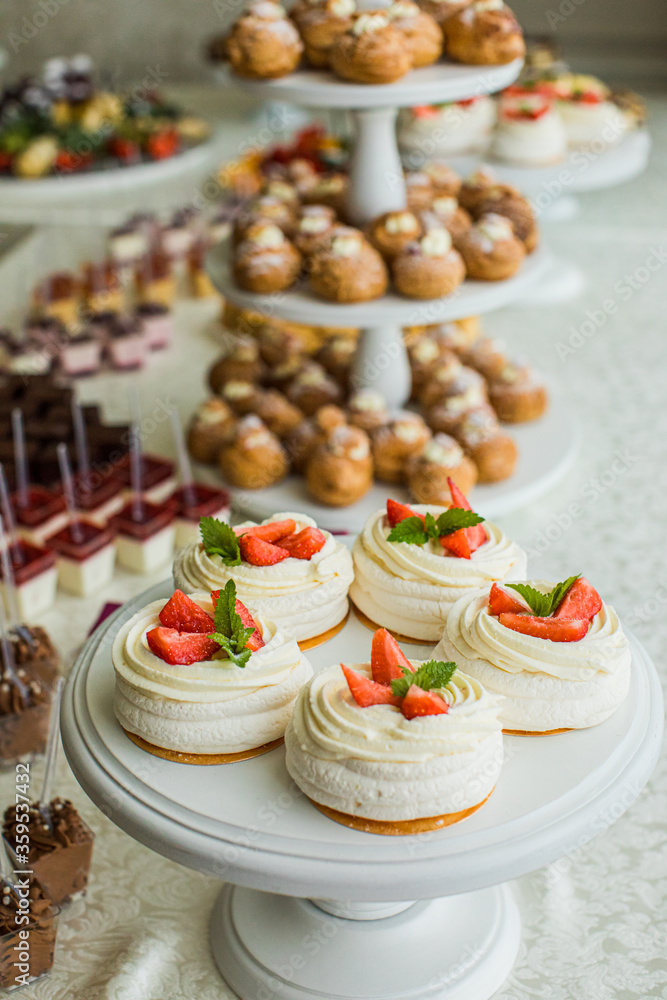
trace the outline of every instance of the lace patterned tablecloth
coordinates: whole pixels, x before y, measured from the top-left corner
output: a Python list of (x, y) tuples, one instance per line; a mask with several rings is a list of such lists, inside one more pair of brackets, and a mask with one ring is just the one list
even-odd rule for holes
[[(585, 268), (588, 288), (578, 301), (554, 308), (507, 309), (484, 322), (488, 332), (505, 337), (544, 368), (567, 393), (583, 424), (583, 449), (575, 470), (550, 496), (502, 520), (503, 527), (531, 552), (533, 574), (558, 580), (583, 569), (645, 643), (664, 679), (667, 642), (667, 573), (664, 556), (667, 527), (667, 409), (664, 374), (667, 355), (664, 300), (667, 235), (664, 177), (667, 166), (665, 147), (658, 142), (648, 175), (617, 190), (587, 195), (579, 218), (566, 225), (545, 227), (552, 248)], [(498, 994), (498, 1000), (628, 1000), (667, 997), (667, 767), (664, 756), (648, 786), (631, 809), (614, 824), (601, 816), (601, 835), (552, 866), (513, 883), (523, 920), (523, 941), (514, 972)], [(72, 797), (97, 835), (89, 892), (62, 915), (54, 973), (21, 992), (21, 1000), (218, 1000), (231, 996), (218, 975), (208, 949), (208, 918), (218, 885), (147, 850), (118, 829), (88, 801), (62, 759), (57, 791)], [(202, 367), (216, 352), (215, 340), (202, 330), (207, 306), (181, 312), (188, 334), (188, 369), (179, 368), (166, 353), (142, 376), (143, 398), (173, 396), (186, 417), (202, 396)], [(47, 621), (69, 651), (80, 643), (103, 601), (65, 601)], [(80, 384), (84, 399), (102, 394), (111, 410), (118, 407), (118, 377), (107, 376)], [(125, 598), (153, 581), (118, 577), (105, 599)], [(657, 140), (667, 131), (667, 102), (654, 101), (652, 123)], [(5, 800), (11, 793), (12, 775), (0, 779)], [(156, 447), (169, 439), (162, 424), (156, 430)], [(605, 299), (616, 307), (611, 314), (601, 312)]]

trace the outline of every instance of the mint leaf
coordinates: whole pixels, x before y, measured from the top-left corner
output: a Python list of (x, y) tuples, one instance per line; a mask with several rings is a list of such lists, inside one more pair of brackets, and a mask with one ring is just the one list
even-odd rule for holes
[(391, 685), (393, 694), (399, 697), (405, 697), (411, 685), (415, 684), (425, 690), (435, 689), (444, 687), (448, 684), (457, 668), (456, 662), (450, 661), (446, 662), (431, 660), (424, 663), (414, 672), (408, 668), (402, 667), (404, 677), (392, 680)]
[(424, 523), (419, 516), (413, 516), (405, 519), (392, 528), (386, 539), (391, 542), (406, 542), (410, 544), (424, 545), (428, 540), (428, 535), (425, 529)]
[(486, 520), (474, 511), (467, 510), (460, 508), (451, 508), (439, 515), (436, 524), (436, 539), (445, 536), (461, 529), (472, 527)]
[(545, 594), (526, 584), (506, 584), (506, 586), (518, 592), (525, 600), (533, 614), (539, 617), (549, 617), (562, 601), (571, 587), (581, 574), (577, 574), (556, 585), (549, 593)]
[(215, 603), (214, 614), (214, 620), (215, 630), (209, 637), (219, 644), (230, 660), (240, 667), (244, 667), (250, 658), (251, 650), (247, 648), (246, 644), (255, 631), (253, 627), (245, 627), (241, 618), (236, 609), (236, 586), (234, 581), (230, 579), (221, 591)]
[(218, 555), (224, 564), (230, 566), (240, 565), (241, 561), (240, 549), (237, 536), (229, 524), (211, 517), (205, 517), (200, 519), (200, 531), (205, 551), (209, 555)]

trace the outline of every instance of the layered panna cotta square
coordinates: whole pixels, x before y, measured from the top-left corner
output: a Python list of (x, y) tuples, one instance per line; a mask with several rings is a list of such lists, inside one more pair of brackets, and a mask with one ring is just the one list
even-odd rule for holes
[(177, 550), (199, 542), (200, 538), (200, 522), (202, 517), (212, 517), (218, 520), (227, 520), (230, 512), (230, 497), (227, 491), (197, 483), (192, 483), (187, 486), (179, 487), (168, 501), (174, 505), (176, 533), (175, 544)]
[(170, 503), (156, 504), (144, 500), (136, 511), (135, 506), (131, 500), (114, 518), (112, 523), (117, 535), (116, 542), (118, 564), (133, 573), (147, 574), (169, 564), (173, 558), (176, 530), (174, 522), (174, 508)]
[[(50, 609), (55, 601), (58, 574), (56, 567), (56, 555), (52, 550), (35, 546), (20, 539), (9, 547), (9, 551), (14, 578), (16, 600), (21, 618), (32, 618)], [(3, 595), (8, 606), (5, 581), (0, 567), (0, 576), (2, 583)]]
[[(141, 490), (143, 498), (151, 503), (160, 504), (169, 499), (176, 489), (177, 484), (174, 472), (174, 464), (168, 460), (147, 454), (142, 454)], [(132, 497), (132, 488), (130, 463), (129, 454), (117, 464), (116, 471), (124, 487), (126, 500)]]
[(98, 592), (112, 581), (116, 556), (115, 532), (108, 527), (102, 528), (89, 521), (81, 519), (74, 524), (69, 524), (47, 540), (47, 546), (57, 553), (58, 584), (60, 588), (74, 595), (85, 597)]
[(19, 493), (12, 494), (11, 501), (16, 521), (17, 529), (21, 537), (30, 544), (37, 546), (42, 546), (48, 537), (58, 531), (67, 524), (68, 518), (65, 501), (63, 496), (44, 487), (32, 484), (27, 491), (26, 503), (22, 503)]

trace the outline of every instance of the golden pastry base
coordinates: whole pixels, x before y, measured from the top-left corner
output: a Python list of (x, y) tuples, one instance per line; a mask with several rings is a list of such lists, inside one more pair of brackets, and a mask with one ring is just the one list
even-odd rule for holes
[(159, 747), (152, 744), (135, 734), (131, 733), (123, 728), (124, 732), (133, 743), (142, 749), (160, 758), (178, 763), (196, 765), (218, 765), (253, 758), (269, 752), (279, 746), (284, 742), (282, 737), (261, 746), (237, 753), (225, 754), (201, 754), (175, 751)]
[(374, 622), (369, 618), (350, 600), (351, 606), (360, 622), (369, 629), (374, 632), (383, 627), (398, 641), (412, 644), (425, 645), (432, 645), (436, 640), (421, 639), (410, 637), (385, 626), (382, 626)]
[(553, 735), (573, 731), (575, 731), (571, 728), (559, 728), (561, 729), (556, 729), (544, 731), (530, 731), (503, 729), (502, 731), (504, 735), (529, 736), (538, 736)]
[(479, 803), (467, 809), (458, 812), (404, 821), (383, 821), (367, 819), (343, 813), (325, 806), (310, 799), (313, 805), (321, 812), (329, 818), (340, 824), (364, 832), (392, 836), (408, 836), (440, 829), (458, 822), (475, 812), (486, 802), (492, 793), (493, 789), (488, 796)]
[(299, 648), (303, 651), (316, 647), (326, 642), (340, 632), (344, 627), (348, 620), (350, 613), (349, 608), (347, 613), (339, 623), (321, 634), (298, 642)]

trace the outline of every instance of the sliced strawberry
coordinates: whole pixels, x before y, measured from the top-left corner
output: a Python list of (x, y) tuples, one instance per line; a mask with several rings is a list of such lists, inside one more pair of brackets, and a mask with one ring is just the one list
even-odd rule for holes
[(176, 129), (170, 127), (149, 136), (146, 142), (146, 149), (149, 156), (154, 160), (160, 160), (169, 158), (178, 152), (180, 142), (178, 133)]
[(251, 535), (259, 539), (267, 542), (274, 543), (294, 533), (296, 529), (296, 522), (292, 519), (286, 519), (281, 521), (271, 522), (271, 523), (250, 528), (234, 528), (238, 536)]
[(248, 608), (237, 598), (235, 608), (236, 612), (241, 617), (244, 627), (250, 628), (254, 628), (254, 632), (246, 643), (246, 647), (250, 649), (254, 652), (265, 645), (261, 632), (256, 622)]
[(243, 534), (239, 540), (240, 549), (243, 560), (253, 565), (262, 566), (273, 565), (289, 557), (290, 553), (285, 549), (249, 534)]
[(365, 677), (342, 664), (340, 664), (355, 702), (361, 707), (368, 707), (383, 704), (400, 705), (401, 699), (393, 695), (390, 687)]
[(396, 640), (384, 627), (375, 631), (372, 642), (371, 659), (371, 670), (374, 681), (380, 684), (390, 685), (391, 680), (404, 677), (402, 667), (412, 670), (412, 666), (401, 650)]
[(392, 528), (402, 521), (411, 517), (418, 517), (423, 521), (424, 515), (420, 514), (407, 504), (402, 504), (390, 498), (387, 501), (387, 521)]
[(553, 618), (567, 620), (581, 620), (586, 618), (590, 620), (599, 612), (602, 606), (602, 602), (598, 593), (586, 578), (580, 577), (573, 584), (561, 602), (553, 615)]
[(527, 605), (514, 593), (499, 584), (494, 582), (489, 593), (489, 611), (491, 615), (499, 615), (504, 612), (517, 613), (525, 613), (527, 609)]
[[(246, 647), (252, 650), (253, 652), (265, 645), (260, 629), (248, 608), (237, 598), (236, 600), (235, 609), (239, 615), (245, 627), (252, 627), (256, 630), (246, 643)], [(220, 589), (211, 592), (211, 598), (214, 608), (220, 594)]]
[(180, 590), (176, 590), (160, 613), (159, 618), (162, 626), (182, 632), (193, 633), (210, 633), (214, 631), (214, 623), (212, 618), (204, 611), (189, 597)]
[(192, 633), (180, 632), (176, 629), (160, 626), (147, 632), (146, 637), (149, 647), (154, 654), (169, 664), (190, 664), (210, 659), (219, 648), (218, 644), (207, 636), (201, 633)]
[(401, 711), (406, 718), (411, 719), (424, 716), (445, 714), (450, 710), (447, 702), (433, 691), (426, 691), (413, 683), (401, 703)]
[(447, 535), (440, 537), (439, 541), (443, 548), (456, 557), (470, 559), (472, 554), (472, 550), (467, 532), (471, 529), (464, 529), (462, 528)]
[(323, 532), (316, 528), (309, 526), (300, 531), (284, 538), (280, 538), (280, 546), (286, 549), (293, 558), (304, 560), (309, 560), (314, 555), (322, 549), (326, 542), (326, 537)]
[(579, 641), (587, 634), (589, 627), (589, 619), (577, 620), (570, 620), (539, 617), (508, 612), (499, 614), (500, 624), (514, 631), (555, 642), (570, 642)]
[[(482, 523), (466, 529), (462, 529), (446, 538), (450, 539), (457, 534), (464, 533), (468, 543), (469, 554), (465, 555), (466, 546), (457, 539), (454, 540), (454, 547), (446, 544), (444, 538), (440, 539), (442, 546), (454, 554), (464, 558), (470, 558), (473, 553), (487, 541), (487, 533)], [(452, 500), (451, 507), (466, 510), (473, 510), (468, 500), (452, 479), (448, 477), (448, 484)]]

